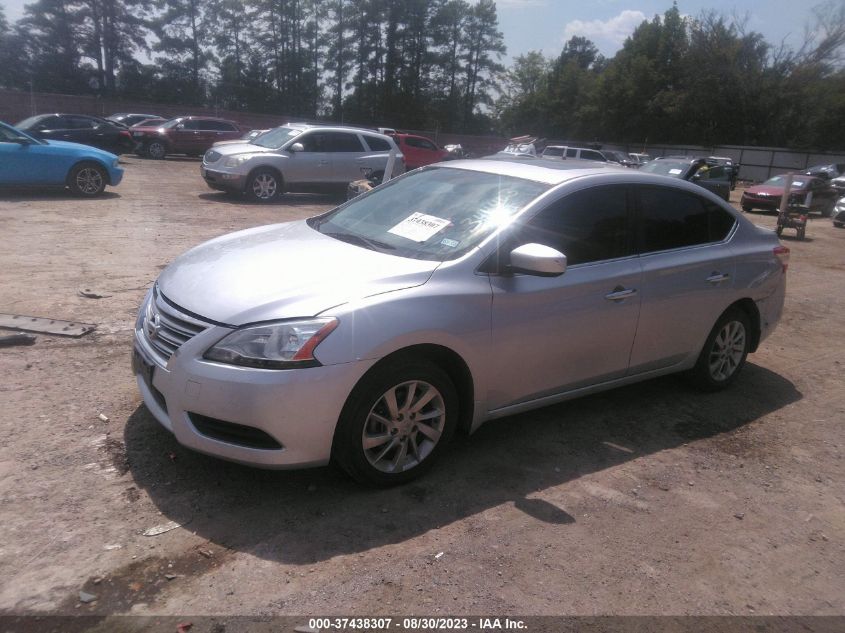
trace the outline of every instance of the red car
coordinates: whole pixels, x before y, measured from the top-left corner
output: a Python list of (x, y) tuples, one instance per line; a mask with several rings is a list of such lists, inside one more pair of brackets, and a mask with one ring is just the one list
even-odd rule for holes
[(156, 159), (162, 159), (168, 154), (186, 154), (190, 156), (200, 156), (216, 142), (226, 140), (236, 140), (244, 133), (237, 123), (229, 120), (198, 116), (176, 117), (159, 125), (131, 127), (131, 131), (136, 153), (141, 156), (145, 156)]
[(414, 169), (422, 166), (442, 161), (451, 158), (451, 154), (445, 150), (437, 146), (434, 142), (427, 138), (415, 135), (402, 133), (392, 133), (390, 135), (395, 141), (403, 155), (406, 166), (408, 170)]
[[(837, 197), (836, 189), (831, 186), (830, 182), (821, 178), (805, 175), (794, 175), (792, 184), (790, 198), (792, 202), (807, 205), (811, 211), (819, 211), (824, 217), (829, 217), (833, 210)], [(773, 177), (761, 184), (748, 188), (742, 195), (740, 204), (743, 211), (748, 212), (755, 208), (772, 211), (778, 211), (784, 189), (786, 178), (785, 174)]]

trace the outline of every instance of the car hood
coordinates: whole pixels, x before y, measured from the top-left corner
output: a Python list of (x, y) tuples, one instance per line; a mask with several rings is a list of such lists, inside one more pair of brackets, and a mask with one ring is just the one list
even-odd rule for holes
[(214, 145), (214, 149), (223, 156), (229, 156), (247, 153), (251, 154), (266, 153), (278, 153), (279, 149), (268, 148), (242, 141), (224, 142)]
[[(765, 194), (771, 196), (781, 196), (783, 193), (783, 187), (767, 185), (757, 185), (747, 189), (746, 192), (750, 194)], [(793, 189), (792, 191), (795, 192), (800, 190)]]
[(47, 143), (49, 146), (67, 150), (71, 150), (75, 153), (84, 152), (89, 155), (97, 157), (111, 165), (111, 162), (118, 157), (114, 154), (88, 145), (72, 142), (52, 140), (48, 140)]
[(259, 227), (222, 236), (198, 246), (177, 258), (161, 275), (158, 281), (159, 290), (171, 301), (185, 310), (212, 321), (235, 326), (266, 320), (313, 316), (335, 306), (357, 299), (420, 285), (426, 282), (440, 262), (402, 258), (369, 250), (322, 235), (302, 221)]

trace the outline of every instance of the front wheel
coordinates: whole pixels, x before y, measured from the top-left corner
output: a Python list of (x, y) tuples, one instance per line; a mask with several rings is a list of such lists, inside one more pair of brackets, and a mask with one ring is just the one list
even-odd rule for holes
[(76, 195), (84, 197), (93, 197), (102, 194), (108, 182), (108, 176), (104, 168), (98, 165), (88, 163), (84, 163), (74, 167), (68, 175), (68, 185), (71, 191)]
[(272, 170), (261, 169), (251, 174), (247, 182), (245, 192), (247, 197), (251, 200), (266, 203), (274, 201), (282, 192), (282, 182), (280, 177)]
[(449, 376), (437, 366), (426, 360), (391, 363), (383, 366), (364, 378), (350, 396), (342, 412), (332, 449), (333, 457), (348, 474), (361, 483), (378, 486), (388, 486), (406, 483), (425, 473), (433, 464), (454, 432), (458, 411), (458, 399), (456, 390)]
[(745, 363), (750, 345), (750, 322), (746, 313), (738, 308), (731, 308), (722, 315), (713, 328), (690, 375), (694, 385), (705, 391), (716, 391), (726, 388), (735, 380)]
[(747, 205), (742, 205), (741, 207), (743, 212), (745, 212), (747, 213), (752, 211), (752, 207)]
[(167, 147), (163, 142), (155, 140), (148, 143), (146, 147), (146, 155), (150, 158), (159, 160), (165, 158), (167, 151)]

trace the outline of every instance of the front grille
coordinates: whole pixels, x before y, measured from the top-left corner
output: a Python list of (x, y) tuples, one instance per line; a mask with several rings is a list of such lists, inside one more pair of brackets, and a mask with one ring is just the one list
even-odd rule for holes
[(211, 164), (216, 162), (220, 159), (222, 155), (218, 152), (214, 150), (210, 150), (205, 153), (203, 161), (206, 164)]
[(278, 441), (262, 430), (252, 427), (233, 423), (201, 415), (193, 412), (188, 412), (190, 421), (199, 433), (212, 439), (248, 448), (266, 450), (279, 450), (284, 448)]
[(165, 298), (156, 287), (146, 310), (142, 327), (145, 338), (150, 345), (166, 363), (180, 346), (207, 328), (208, 324), (186, 314)]

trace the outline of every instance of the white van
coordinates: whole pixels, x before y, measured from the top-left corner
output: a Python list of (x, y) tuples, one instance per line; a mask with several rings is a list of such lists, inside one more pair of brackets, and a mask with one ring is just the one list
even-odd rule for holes
[(565, 146), (549, 145), (543, 151), (541, 156), (545, 158), (574, 159), (590, 160), (602, 162), (610, 162), (607, 157), (598, 150)]

